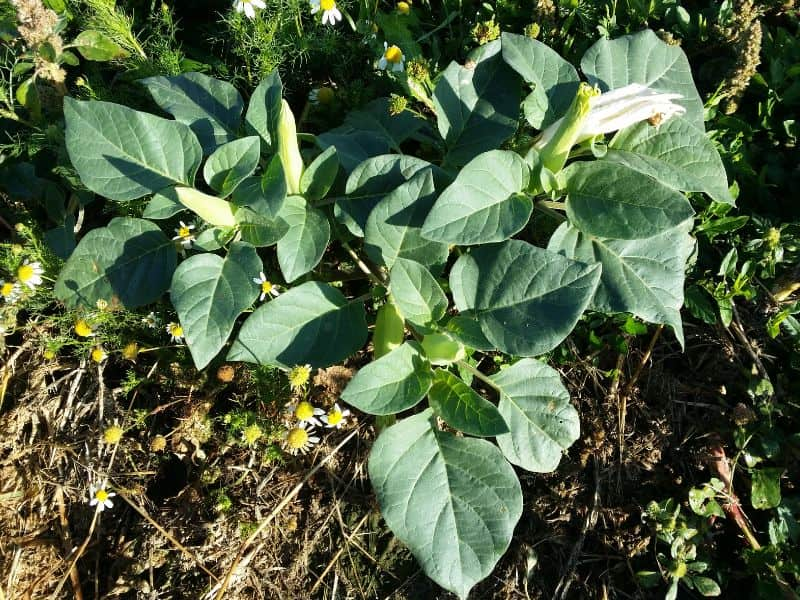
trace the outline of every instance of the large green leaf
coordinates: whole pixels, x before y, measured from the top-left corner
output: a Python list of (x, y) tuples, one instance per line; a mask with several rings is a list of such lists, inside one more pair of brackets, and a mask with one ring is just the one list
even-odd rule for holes
[(514, 528), (522, 513), (522, 492), (517, 477), (496, 446), (485, 440), (460, 437), (437, 429), (430, 409), (403, 420), (383, 431), (374, 444), (370, 454), (368, 470), (385, 521), (398, 538), (407, 545), (429, 577), (446, 589), (465, 599), (474, 585), (489, 575), (510, 544)]
[(186, 125), (112, 103), (95, 101), (84, 102), (67, 97), (64, 101), (66, 147), (71, 161), (84, 185), (96, 193), (111, 199), (120, 201), (133, 200), (175, 184), (193, 185), (194, 178), (202, 158), (202, 150), (196, 137)]
[(124, 58), (128, 56), (128, 52), (107, 36), (100, 31), (92, 30), (83, 30), (67, 47), (75, 47), (85, 59), (95, 61), (107, 61)]
[(426, 125), (426, 121), (410, 111), (404, 111), (398, 114), (393, 114), (390, 110), (390, 98), (379, 98), (372, 101), (360, 109), (349, 113), (345, 120), (344, 127), (350, 127), (355, 131), (370, 132), (383, 139), (390, 148), (399, 151), (399, 145), (415, 134)]
[(472, 349), (487, 352), (495, 349), (493, 344), (487, 340), (477, 319), (461, 314), (453, 317), (449, 319), (446, 325), (446, 332), (465, 346)]
[(565, 114), (575, 96), (580, 80), (574, 67), (548, 46), (530, 37), (504, 32), (501, 37), (502, 53), (503, 59), (534, 89), (524, 102), (525, 115), (530, 124), (537, 129), (543, 129)]
[(629, 312), (648, 322), (667, 324), (673, 328), (679, 341), (683, 346), (683, 335), (680, 311), (683, 301), (684, 274), (687, 260), (694, 248), (694, 240), (688, 233), (693, 222), (689, 220), (684, 224), (653, 237), (639, 240), (617, 240), (589, 236), (566, 224), (559, 227), (550, 239), (548, 250), (559, 252), (570, 258), (592, 264), (602, 264), (602, 275), (599, 286), (590, 307), (602, 312)]
[(278, 241), (277, 252), (279, 265), (286, 281), (291, 282), (312, 270), (320, 261), (327, 247), (330, 237), (330, 226), (326, 215), (319, 210), (310, 206), (301, 196), (288, 196), (284, 203), (280, 216), (289, 226), (287, 233)]
[(376, 415), (391, 415), (408, 409), (419, 403), (425, 396), (431, 386), (433, 375), (430, 365), (421, 354), (417, 342), (406, 342), (374, 361), (361, 368), (340, 395), (342, 400), (364, 412)]
[(225, 345), (239, 315), (253, 303), (259, 294), (259, 288), (253, 282), (263, 267), (254, 247), (242, 242), (233, 242), (225, 258), (209, 253), (193, 255), (179, 265), (173, 276), (170, 291), (170, 297), (184, 331), (186, 342), (198, 369), (204, 368)]
[(433, 383), (428, 393), (430, 405), (436, 415), (442, 418), (447, 424), (464, 433), (481, 437), (491, 437), (507, 433), (509, 428), (496, 406), (476, 393), (473, 389), (453, 374), (443, 369), (437, 369), (434, 373)]
[(438, 242), (462, 245), (483, 244), (502, 241), (519, 232), (528, 223), (533, 207), (531, 199), (519, 193), (527, 187), (529, 180), (529, 170), (523, 159), (516, 153), (503, 150), (493, 150), (475, 157), (461, 170), (453, 183), (441, 194), (425, 220), (422, 230), (423, 237)]
[(308, 363), (313, 367), (325, 367), (342, 361), (362, 347), (367, 339), (366, 316), (362, 302), (348, 302), (338, 290), (326, 284), (317, 282), (308, 282), (291, 289), (257, 309), (244, 323), (226, 359), (289, 367)]
[(632, 83), (638, 83), (660, 92), (679, 93), (684, 97), (675, 101), (687, 109), (686, 117), (694, 126), (703, 132), (703, 103), (695, 86), (687, 57), (679, 46), (670, 45), (659, 39), (653, 31), (645, 30), (635, 34), (623, 36), (612, 40), (601, 38), (585, 53), (581, 61), (581, 69), (591, 83), (599, 85), (603, 91), (617, 89)]
[(646, 121), (620, 131), (612, 140), (604, 159), (621, 163), (657, 179), (664, 185), (686, 192), (704, 192), (720, 203), (735, 204), (728, 189), (726, 172), (718, 151), (702, 130), (697, 128), (681, 117), (674, 117), (654, 128)]
[(260, 157), (260, 139), (256, 136), (249, 136), (225, 144), (219, 147), (208, 157), (203, 170), (204, 177), (209, 186), (224, 197), (229, 195), (247, 178), (255, 171), (258, 166)]
[(313, 202), (322, 199), (328, 192), (334, 183), (336, 179), (339, 169), (339, 161), (335, 147), (331, 146), (326, 149), (318, 156), (314, 160), (303, 172), (300, 182), (300, 192), (309, 202)]
[(148, 90), (158, 106), (177, 120), (189, 126), (199, 140), (205, 153), (210, 153), (218, 146), (236, 139), (244, 104), (239, 92), (229, 83), (215, 79), (201, 73), (186, 73), (171, 77), (159, 76), (139, 80)]
[(107, 226), (91, 230), (81, 240), (62, 269), (55, 285), (55, 295), (71, 308), (81, 306), (93, 309), (100, 298), (108, 302), (115, 298), (128, 309), (154, 302), (168, 289), (178, 259), (174, 242), (165, 236), (157, 226), (147, 220), (132, 218), (113, 218)]
[(239, 185), (235, 189), (231, 198), (231, 202), (238, 206), (249, 208), (260, 216), (269, 219), (274, 219), (278, 216), (287, 195), (287, 186), (283, 167), (279, 156), (275, 155), (268, 164), (262, 175), (248, 177)]
[(352, 172), (348, 178), (346, 186), (346, 197), (337, 199), (333, 209), (337, 219), (348, 228), (353, 235), (363, 237), (368, 216), (377, 203), (389, 193), (421, 170), (428, 168), (433, 171), (435, 187), (444, 187), (452, 181), (449, 175), (438, 167), (414, 156), (389, 154), (369, 158), (360, 163)]
[(174, 192), (174, 188), (167, 188), (167, 189), (153, 195), (142, 213), (143, 218), (157, 220), (168, 219), (186, 210), (185, 206), (181, 204)]
[(509, 461), (527, 470), (535, 472), (550, 472), (556, 469), (564, 451), (578, 439), (580, 432), (580, 415), (570, 403), (569, 393), (561, 382), (558, 372), (535, 359), (524, 359), (490, 377), (500, 393), (499, 410), (511, 431), (497, 437), (498, 445)]
[(572, 164), (563, 171), (567, 192), (566, 211), (571, 223), (586, 234), (622, 239), (638, 239), (650, 237), (675, 226), (692, 217), (694, 213), (688, 200), (684, 195), (639, 172), (620, 164), (603, 161), (580, 161)]
[(286, 235), (289, 230), (289, 226), (285, 220), (279, 217), (270, 218), (262, 215), (246, 207), (240, 207), (235, 214), (235, 219), (241, 232), (242, 240), (251, 244), (257, 247), (265, 247), (273, 245), (277, 243)]
[(434, 89), (433, 98), (439, 131), (447, 146), (446, 163), (455, 166), (464, 165), (479, 154), (498, 147), (516, 131), (519, 111), (520, 82), (515, 72), (502, 60), (500, 40), (479, 47), (470, 57), (470, 66), (461, 66), (453, 61), (443, 72)]
[(367, 158), (384, 154), (390, 151), (391, 147), (385, 139), (374, 132), (358, 130), (348, 126), (344, 125), (317, 136), (317, 143), (323, 149), (333, 146), (336, 148), (340, 163), (343, 169), (349, 173)]
[(448, 255), (448, 245), (422, 238), (421, 228), (436, 198), (433, 176), (431, 170), (423, 170), (385, 196), (370, 213), (365, 228), (365, 250), (372, 260), (391, 268), (396, 258), (408, 258), (428, 266), (443, 265)]
[(415, 261), (397, 257), (390, 272), (390, 282), (392, 295), (404, 319), (416, 326), (423, 328), (440, 320), (444, 315), (448, 306), (448, 301), (442, 289), (434, 277), (426, 267)]
[(511, 240), (498, 244), (480, 246), (461, 256), (451, 270), (450, 283), (461, 309), (473, 310), (487, 339), (503, 352), (519, 356), (534, 356), (547, 352), (557, 346), (572, 330), (594, 295), (600, 276), (600, 266), (577, 262), (519, 240)]
[(267, 152), (277, 152), (277, 134), (281, 118), (283, 86), (277, 69), (262, 80), (254, 91), (249, 101), (245, 119), (248, 131), (260, 136), (262, 140), (262, 147)]

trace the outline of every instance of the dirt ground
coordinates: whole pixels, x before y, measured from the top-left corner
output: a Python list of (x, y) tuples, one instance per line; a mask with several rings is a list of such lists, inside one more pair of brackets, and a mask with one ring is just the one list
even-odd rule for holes
[[(250, 374), (238, 366), (229, 384), (154, 359), (136, 366), (143, 381), (130, 393), (123, 392), (123, 371), (108, 367), (43, 362), (25, 343), (15, 352), (8, 351), (4, 399), (0, 418), (0, 589), (8, 600), (50, 598), (130, 598), (154, 600), (200, 598), (230, 571), (225, 598), (232, 600), (271, 598), (435, 599), (451, 597), (428, 580), (382, 522), (366, 475), (366, 459), (375, 433), (372, 418), (360, 417), (305, 456), (268, 461), (263, 454), (226, 441), (218, 419), (234, 404), (248, 405), (279, 421), (283, 404), (248, 396)], [(685, 502), (687, 490), (712, 476), (707, 459), (709, 443), (729, 424), (734, 405), (745, 400), (751, 363), (738, 341), (723, 330), (686, 324), (687, 346), (684, 353), (666, 330), (648, 354), (651, 335), (635, 339), (624, 361), (608, 348), (590, 352), (572, 347), (577, 358), (561, 371), (581, 415), (582, 436), (551, 475), (519, 472), (524, 492), (524, 510), (509, 550), (491, 576), (474, 588), (472, 599), (575, 598), (657, 598), (664, 592), (639, 589), (634, 572), (656, 568), (651, 532), (641, 517), (647, 502), (673, 497)], [(87, 482), (95, 480), (109, 472), (111, 487), (118, 492), (113, 509), (96, 516), (88, 501)], [(352, 371), (339, 367), (317, 374), (314, 391), (320, 404), (334, 399)], [(119, 445), (102, 444), (98, 423), (125, 417), (141, 424), (127, 431)], [(713, 542), (719, 546), (742, 544), (733, 525), (719, 521)], [(622, 374), (616, 382), (608, 373), (617, 366)], [(220, 489), (229, 501), (222, 511)]]

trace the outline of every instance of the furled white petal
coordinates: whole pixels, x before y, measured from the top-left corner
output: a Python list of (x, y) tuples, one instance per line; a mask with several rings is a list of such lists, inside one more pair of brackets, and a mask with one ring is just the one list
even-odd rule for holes
[(245, 2), (243, 0), (239, 0), (235, 5), (235, 10), (240, 13), (244, 11), (245, 6)]
[(386, 69), (388, 62), (384, 55), (380, 60), (378, 64), (379, 69), (384, 70)]
[(332, 18), (336, 21), (341, 21), (342, 19), (342, 15), (338, 8), (334, 6), (335, 7), (328, 12), (332, 15)]
[(255, 10), (252, 5), (248, 0), (244, 5), (244, 12), (247, 17), (251, 19), (255, 19)]
[(251, 0), (251, 4), (260, 9), (262, 9), (266, 8), (266, 5), (263, 0)]

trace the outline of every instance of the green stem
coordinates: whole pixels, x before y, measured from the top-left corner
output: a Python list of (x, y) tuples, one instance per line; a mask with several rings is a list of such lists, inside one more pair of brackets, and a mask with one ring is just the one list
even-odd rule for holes
[[(535, 208), (541, 212), (551, 217), (560, 222), (566, 221), (566, 217), (560, 212), (557, 210), (565, 210), (563, 203), (560, 203), (542, 200), (535, 203)], [(559, 205), (558, 209), (551, 208), (551, 205)]]
[(488, 377), (475, 367), (471, 365), (465, 361), (458, 361), (456, 364), (460, 367), (468, 371), (474, 376), (491, 387), (499, 392), (501, 391), (499, 386)]

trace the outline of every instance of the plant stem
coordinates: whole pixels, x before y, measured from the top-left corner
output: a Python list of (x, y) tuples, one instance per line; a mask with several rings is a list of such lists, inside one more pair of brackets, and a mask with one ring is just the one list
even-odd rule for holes
[(564, 204), (562, 203), (541, 200), (535, 202), (535, 208), (541, 212), (551, 217), (560, 222), (566, 221), (566, 217), (555, 209), (552, 205), (558, 206), (558, 210), (563, 210)]
[(499, 392), (500, 390), (499, 386), (488, 377), (475, 367), (471, 365), (465, 361), (458, 361), (456, 364), (462, 368), (470, 372), (474, 376), (491, 387)]
[(381, 277), (375, 274), (350, 246), (345, 242), (341, 242), (342, 247), (344, 248), (353, 259), (361, 270), (374, 282), (378, 285), (383, 286), (385, 283)]

